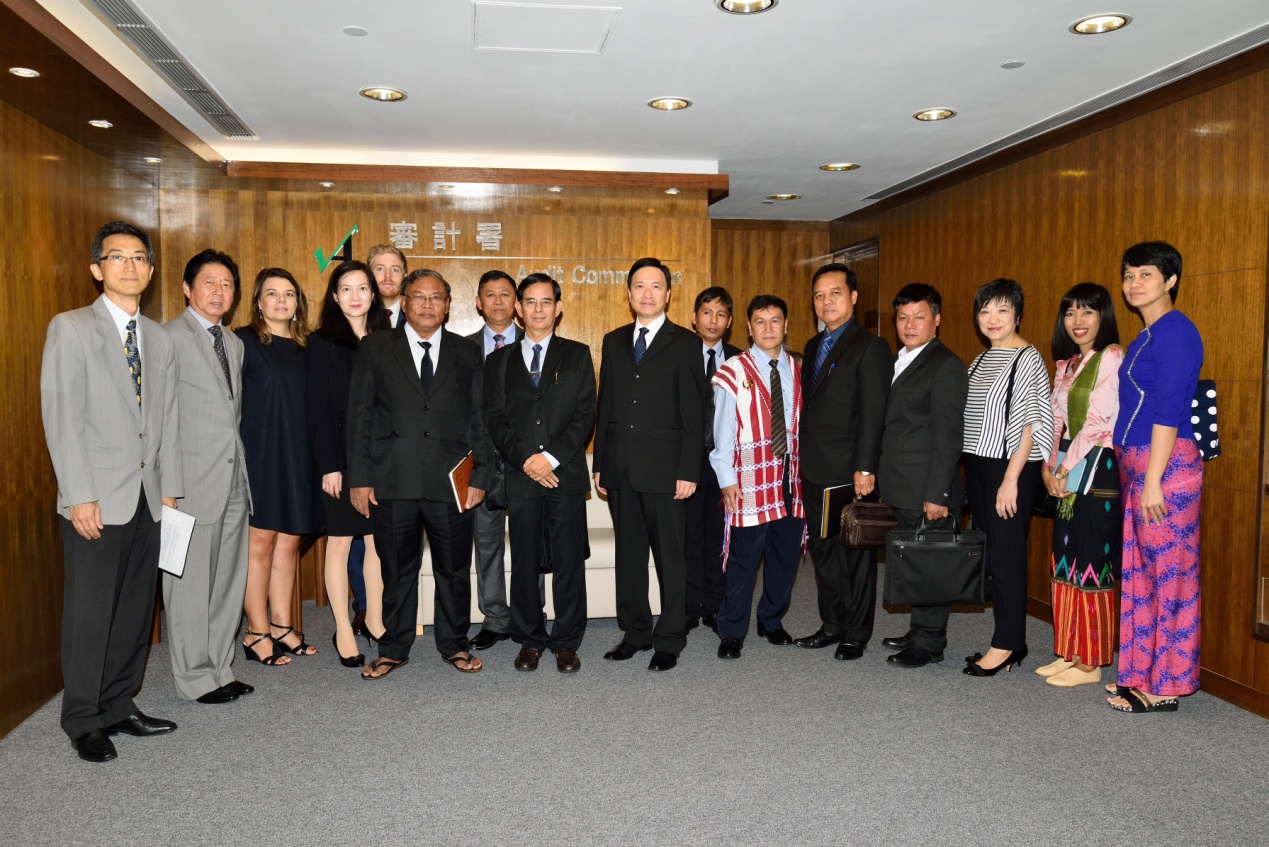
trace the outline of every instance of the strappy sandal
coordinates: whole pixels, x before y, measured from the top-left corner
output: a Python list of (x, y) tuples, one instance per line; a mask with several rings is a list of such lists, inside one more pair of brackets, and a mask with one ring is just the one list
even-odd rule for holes
[[(483, 668), (483, 664), (482, 660), (475, 656), (469, 653), (466, 655), (460, 654), (450, 657), (442, 657), (443, 661), (451, 665), (457, 670), (462, 673), (474, 673), (478, 672)], [(460, 667), (459, 662), (468, 664), (468, 668)]]
[(1175, 698), (1167, 698), (1152, 702), (1141, 692), (1135, 689), (1128, 689), (1118, 695), (1128, 702), (1128, 707), (1117, 705), (1113, 703), (1108, 704), (1114, 710), (1127, 713), (1165, 712), (1177, 712), (1179, 707), (1179, 700)]
[[(304, 640), (304, 635), (302, 631), (297, 630), (292, 626), (283, 626), (270, 621), (270, 627), (284, 630), (279, 636), (271, 636), (278, 648), (290, 654), (302, 656), (311, 656), (317, 654), (317, 649), (308, 644)], [(282, 641), (285, 636), (292, 633), (296, 634), (301, 642), (294, 648)]]
[[(268, 633), (255, 632), (248, 629), (246, 633), (250, 636), (258, 636), (254, 641), (243, 645), (246, 661), (254, 661), (266, 665), (279, 665), (279, 659), (286, 655), (276, 640)], [(272, 640), (273, 648), (271, 655), (261, 658), (252, 648), (266, 639)]]
[[(397, 660), (381, 657), (376, 659), (363, 669), (361, 674), (361, 678), (366, 681), (373, 681), (382, 679), (400, 667), (408, 663), (408, 659)], [(376, 673), (382, 668), (383, 673)]]

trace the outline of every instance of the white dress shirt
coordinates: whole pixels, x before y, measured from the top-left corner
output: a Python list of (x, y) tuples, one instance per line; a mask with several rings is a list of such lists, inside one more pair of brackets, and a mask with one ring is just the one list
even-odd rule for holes
[(424, 339), (407, 322), (404, 326), (416, 372), (421, 375), (421, 366), (424, 350), (419, 341), (428, 341), (432, 344), (429, 352), (434, 375), (439, 358), (439, 350), (443, 330), (439, 329), (434, 332), (430, 338)]
[(909, 351), (906, 347), (902, 348), (898, 353), (895, 361), (894, 372), (892, 379), (892, 384), (926, 347), (929, 342)]

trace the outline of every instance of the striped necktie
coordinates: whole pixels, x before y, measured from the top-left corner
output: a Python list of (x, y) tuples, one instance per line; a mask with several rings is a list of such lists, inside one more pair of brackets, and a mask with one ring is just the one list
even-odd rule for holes
[(776, 458), (782, 458), (788, 453), (787, 438), (787, 429), (785, 419), (782, 383), (778, 369), (779, 359), (771, 359), (770, 364), (771, 369), (770, 374), (771, 441), (773, 453)]

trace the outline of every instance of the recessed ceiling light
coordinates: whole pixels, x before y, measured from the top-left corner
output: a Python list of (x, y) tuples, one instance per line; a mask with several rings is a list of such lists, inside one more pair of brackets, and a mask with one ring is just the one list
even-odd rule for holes
[(801, 199), (801, 195), (795, 194), (775, 194), (766, 196), (766, 200), (771, 201), (792, 201)]
[(1132, 19), (1130, 16), (1116, 13), (1093, 16), (1083, 19), (1071, 25), (1069, 30), (1076, 34), (1101, 34), (1115, 31), (1124, 27), (1130, 23)]
[(775, 201), (769, 199), (765, 199), (760, 202), (765, 205), (774, 204)]
[(371, 86), (360, 89), (359, 94), (366, 98), (383, 102), (394, 102), (403, 100), (407, 98), (406, 92), (396, 88), (377, 86)]
[(563, 190), (561, 186), (556, 185), (554, 186), (550, 186), (547, 190), (553, 193), (561, 193)]
[(686, 109), (692, 105), (692, 101), (688, 99), (680, 97), (662, 97), (655, 98), (647, 102), (648, 106), (654, 109), (665, 111), (674, 111)]
[(1018, 60), (1012, 60), (1004, 63), (1000, 65), (1001, 68), (1010, 70), (1020, 68), (1024, 66), (1025, 62)]
[(344, 34), (355, 37), (367, 36), (369, 31), (361, 27), (353, 26), (344, 27), (343, 29)]
[(113, 127), (112, 123), (106, 120), (90, 120), (88, 123), (92, 126), (97, 128), (108, 129)]
[(859, 169), (861, 165), (854, 163), (840, 162), (838, 163), (829, 163), (818, 166), (820, 170), (837, 172), (844, 171), (850, 171)]
[(143, 162), (150, 164), (158, 164), (163, 162), (163, 159), (158, 157), (145, 157)]
[(665, 189), (665, 193), (669, 195), (677, 195), (681, 192), (678, 188), (673, 187)]
[(767, 11), (777, 5), (779, 0), (715, 0), (715, 5), (722, 11), (738, 15), (744, 15), (755, 14)]
[(957, 115), (956, 111), (948, 108), (937, 107), (919, 111), (912, 116), (917, 120), (926, 122), (946, 120)]
[(32, 69), (20, 67), (9, 68), (9, 72), (14, 75), (23, 78), (37, 78), (41, 75), (39, 72)]
[(333, 188), (335, 185), (335, 183), (331, 181), (321, 181), (318, 186), (325, 188)]

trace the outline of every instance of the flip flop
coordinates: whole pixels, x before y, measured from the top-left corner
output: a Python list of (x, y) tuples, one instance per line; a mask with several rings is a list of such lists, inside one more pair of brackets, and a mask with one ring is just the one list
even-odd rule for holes
[[(483, 667), (483, 662), (478, 658), (469, 653), (466, 655), (460, 654), (450, 657), (442, 657), (443, 661), (451, 665), (457, 670), (462, 673), (475, 673), (480, 671)], [(460, 662), (468, 664), (470, 667), (464, 668), (459, 666)], [(474, 662), (475, 666), (471, 667)]]
[[(382, 679), (400, 667), (408, 663), (409, 659), (393, 660), (388, 658), (380, 657), (371, 662), (362, 672), (361, 678), (366, 681), (374, 681)], [(375, 673), (381, 669), (386, 669), (381, 673)]]
[(1152, 703), (1138, 690), (1129, 688), (1125, 690), (1120, 696), (1130, 703), (1128, 708), (1113, 704), (1109, 704), (1111, 708), (1117, 711), (1128, 713), (1163, 712), (1176, 712), (1179, 707), (1179, 701), (1176, 697), (1156, 701)]

